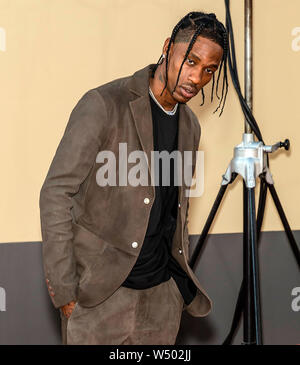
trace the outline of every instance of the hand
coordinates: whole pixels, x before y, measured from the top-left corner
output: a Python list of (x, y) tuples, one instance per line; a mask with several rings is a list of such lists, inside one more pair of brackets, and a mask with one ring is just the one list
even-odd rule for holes
[(72, 301), (67, 304), (61, 307), (63, 314), (68, 318), (70, 317), (74, 308), (76, 303), (75, 301)]

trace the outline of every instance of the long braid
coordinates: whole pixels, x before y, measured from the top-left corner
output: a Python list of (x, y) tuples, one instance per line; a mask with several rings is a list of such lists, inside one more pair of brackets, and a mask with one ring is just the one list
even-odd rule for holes
[(218, 95), (219, 81), (220, 77), (224, 62), (224, 56), (221, 61), (221, 63), (219, 67), (218, 77), (217, 78), (216, 91), (216, 95), (219, 100), (221, 98)]
[(166, 65), (165, 69), (166, 75), (165, 85), (161, 93), (161, 96), (167, 85), (168, 79), (168, 67), (169, 57), (169, 53), (171, 46), (172, 43), (174, 43), (175, 38), (184, 21), (189, 17), (189, 14), (187, 14), (184, 18), (180, 20), (174, 28), (168, 45), (166, 56)]
[(215, 75), (213, 72), (213, 77), (212, 75), (213, 79), (211, 93), (211, 103), (213, 100), (213, 95), (215, 83)]
[[(220, 107), (221, 109), (221, 111), (219, 115), (220, 117), (223, 112), (223, 111), (225, 104), (227, 94), (228, 90), (228, 86), (227, 69), (227, 58), (228, 46), (227, 44), (228, 40), (227, 33), (223, 33), (223, 37), (224, 47), (223, 57), (222, 61), (224, 65), (224, 72), (222, 88), (222, 93), (221, 97), (220, 102), (217, 108), (214, 112), (215, 113)], [(224, 93), (224, 89), (226, 89), (225, 91), (225, 95)], [(223, 105), (222, 106), (222, 101), (223, 101)]]
[(202, 98), (202, 104), (201, 102), (200, 106), (203, 106), (205, 101), (205, 96), (203, 88), (201, 88)]

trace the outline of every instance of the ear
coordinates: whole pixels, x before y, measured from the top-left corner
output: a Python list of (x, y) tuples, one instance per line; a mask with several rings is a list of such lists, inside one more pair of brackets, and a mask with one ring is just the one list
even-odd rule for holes
[[(163, 53), (166, 55), (169, 43), (171, 38), (170, 37), (166, 39), (164, 43), (163, 49)], [(173, 50), (173, 48), (174, 44), (172, 42), (169, 53), (172, 54)]]

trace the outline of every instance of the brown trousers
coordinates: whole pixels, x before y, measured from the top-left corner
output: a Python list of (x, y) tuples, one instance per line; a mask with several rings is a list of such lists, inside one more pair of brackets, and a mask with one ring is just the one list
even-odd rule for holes
[(158, 345), (174, 345), (179, 330), (184, 301), (175, 281), (172, 277), (169, 280), (151, 288), (141, 290), (137, 290), (121, 286), (112, 295), (99, 305), (89, 308), (80, 306), (77, 302), (69, 320), (65, 317), (60, 309), (62, 328), (62, 344), (85, 345)]

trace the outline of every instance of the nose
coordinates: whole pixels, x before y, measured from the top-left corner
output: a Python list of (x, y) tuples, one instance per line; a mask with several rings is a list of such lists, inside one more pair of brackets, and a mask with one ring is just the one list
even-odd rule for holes
[(189, 79), (194, 85), (198, 87), (201, 86), (202, 78), (203, 80), (203, 75), (202, 70), (200, 71), (198, 70), (200, 69), (191, 71), (190, 76), (189, 74)]

